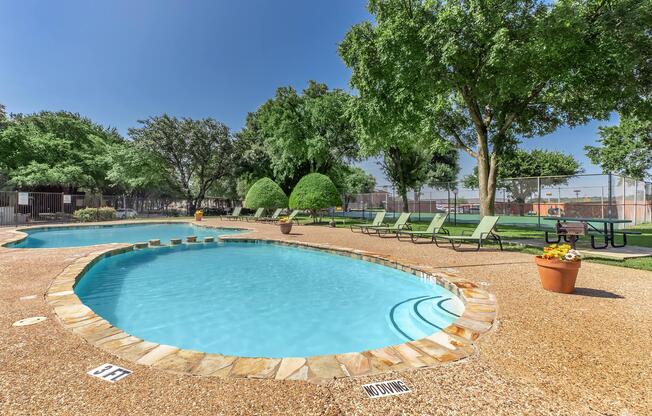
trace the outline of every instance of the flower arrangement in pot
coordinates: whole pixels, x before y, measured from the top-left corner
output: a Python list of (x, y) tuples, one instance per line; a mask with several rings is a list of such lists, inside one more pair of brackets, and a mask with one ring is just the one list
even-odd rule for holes
[(194, 215), (195, 221), (202, 221), (203, 215), (203, 211), (199, 210), (196, 210)]
[(282, 233), (284, 234), (288, 234), (291, 232), (292, 226), (292, 221), (287, 217), (281, 217), (278, 221), (279, 226)]
[(535, 262), (537, 266), (542, 286), (546, 290), (559, 293), (572, 293), (575, 288), (575, 284), (578, 272), (581, 266), (581, 254), (568, 244), (553, 244), (543, 249), (543, 254), (535, 257)]

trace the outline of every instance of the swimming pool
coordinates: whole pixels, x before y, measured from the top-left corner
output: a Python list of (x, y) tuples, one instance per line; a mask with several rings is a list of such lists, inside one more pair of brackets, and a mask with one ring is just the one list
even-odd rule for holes
[(465, 307), (455, 295), (441, 287), (402, 271), (377, 264), (316, 250), (272, 244), (229, 241), (210, 245), (187, 245), (134, 251), (104, 258), (94, 265), (77, 284), (74, 290), (83, 303), (112, 324), (132, 335), (150, 341), (190, 350), (246, 357), (301, 357), (369, 350), (421, 338), (441, 330), (457, 319)]
[(129, 224), (94, 226), (53, 227), (23, 231), (28, 234), (27, 238), (9, 246), (17, 248), (50, 248), (73, 247), (112, 243), (128, 243), (145, 242), (151, 239), (160, 239), (163, 244), (173, 238), (183, 238), (194, 235), (200, 237), (226, 235), (240, 232), (240, 230), (232, 229), (218, 229), (196, 226), (186, 223), (154, 223), (152, 224)]

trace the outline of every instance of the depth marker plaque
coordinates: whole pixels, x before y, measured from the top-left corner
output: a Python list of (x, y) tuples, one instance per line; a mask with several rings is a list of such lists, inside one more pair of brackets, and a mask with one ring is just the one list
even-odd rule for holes
[(112, 364), (103, 364), (102, 366), (98, 367), (86, 373), (90, 375), (112, 383), (114, 383), (126, 377), (132, 373), (132, 371), (126, 369)]

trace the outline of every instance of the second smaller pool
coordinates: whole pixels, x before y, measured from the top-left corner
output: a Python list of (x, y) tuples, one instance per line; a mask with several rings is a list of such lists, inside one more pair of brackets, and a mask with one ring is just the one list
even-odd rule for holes
[(94, 226), (53, 227), (44, 229), (24, 230), (29, 235), (26, 239), (10, 246), (17, 248), (53, 248), (85, 246), (112, 243), (133, 243), (147, 241), (151, 239), (160, 239), (162, 243), (166, 243), (173, 238), (184, 238), (188, 236), (197, 236), (201, 238), (208, 236), (217, 237), (221, 235), (238, 233), (242, 231), (235, 229), (219, 229), (196, 226), (186, 223), (153, 223), (151, 224), (129, 224)]

